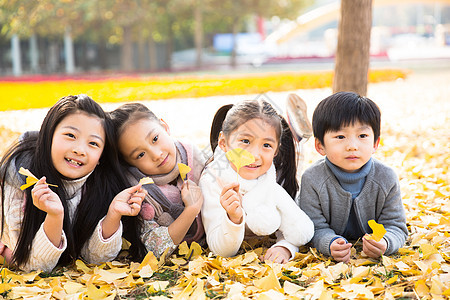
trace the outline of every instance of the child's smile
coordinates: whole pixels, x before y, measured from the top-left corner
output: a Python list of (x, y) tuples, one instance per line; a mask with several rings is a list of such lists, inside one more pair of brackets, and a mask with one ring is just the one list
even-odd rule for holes
[(102, 123), (96, 116), (92, 116), (85, 113), (74, 113), (64, 118), (57, 126), (54, 133), (52, 142), (51, 153), (52, 160), (55, 167), (59, 173), (68, 178), (73, 179), (80, 178), (90, 173), (96, 166), (102, 153), (104, 146), (105, 135)]

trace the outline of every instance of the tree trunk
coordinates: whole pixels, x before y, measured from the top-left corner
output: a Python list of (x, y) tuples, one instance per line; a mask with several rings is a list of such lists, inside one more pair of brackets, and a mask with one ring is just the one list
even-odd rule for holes
[(39, 73), (39, 52), (37, 39), (37, 35), (35, 34), (34, 34), (29, 38), (29, 42), (30, 46), (29, 49), (30, 61), (31, 69), (32, 73)]
[(88, 71), (89, 67), (88, 50), (88, 44), (86, 40), (82, 40), (84, 41), (81, 41), (81, 49), (82, 54), (80, 58), (79, 64), (83, 70), (84, 71)]
[(166, 62), (165, 66), (170, 72), (172, 69), (172, 56), (174, 49), (174, 38), (173, 25), (173, 21), (171, 18), (169, 21), (168, 27), (169, 25), (168, 31), (167, 50)]
[(235, 18), (235, 19), (232, 26), (232, 47), (230, 59), (230, 64), (232, 68), (236, 68), (237, 64), (237, 36), (239, 29), (238, 18)]
[(102, 37), (101, 37), (98, 42), (98, 51), (97, 56), (99, 65), (101, 70), (105, 70), (108, 69), (107, 54), (106, 40)]
[(66, 28), (66, 30), (64, 36), (64, 44), (65, 64), (65, 70), (67, 74), (73, 74), (75, 71), (75, 67), (74, 50), (72, 37), (70, 28)]
[(150, 34), (148, 42), (149, 59), (150, 65), (150, 70), (151, 72), (155, 72), (158, 68), (158, 62), (156, 48), (156, 44), (151, 34)]
[(121, 62), (121, 70), (124, 71), (129, 72), (133, 71), (134, 68), (133, 63), (133, 53), (132, 32), (132, 27), (130, 26), (126, 26), (124, 27), (123, 28), (123, 39), (122, 43)]
[(146, 39), (144, 38), (142, 30), (140, 32), (140, 37), (138, 41), (138, 69), (141, 70), (145, 70), (146, 68), (146, 54), (145, 43)]
[(20, 41), (19, 37), (15, 34), (14, 34), (11, 39), (11, 50), (12, 64), (13, 74), (14, 76), (18, 76), (22, 75), (21, 53), (20, 48)]
[(59, 47), (58, 43), (54, 41), (50, 41), (49, 44), (47, 56), (47, 68), (50, 73), (58, 72), (59, 70), (60, 65), (59, 56)]
[(202, 66), (202, 60), (203, 38), (203, 0), (197, 0), (196, 3), (194, 10), (194, 17), (195, 23), (194, 36), (196, 52), (196, 66), (199, 70)]
[(346, 91), (352, 91), (364, 96), (367, 94), (368, 73), (370, 58), (370, 37), (372, 21), (372, 0), (360, 0), (356, 1), (350, 0), (341, 0), (341, 17), (339, 25), (337, 51), (336, 56), (335, 75), (333, 83), (333, 92)]

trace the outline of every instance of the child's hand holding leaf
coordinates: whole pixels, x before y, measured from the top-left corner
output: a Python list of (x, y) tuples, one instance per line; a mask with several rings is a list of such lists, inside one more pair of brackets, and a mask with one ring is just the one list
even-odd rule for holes
[(386, 232), (385, 228), (382, 224), (378, 224), (375, 220), (369, 220), (368, 223), (369, 227), (372, 229), (373, 233), (371, 234), (366, 234), (363, 239), (363, 252), (368, 256), (373, 258), (377, 258), (384, 254), (387, 248), (387, 242), (383, 238)]
[(135, 216), (140, 212), (142, 202), (146, 195), (146, 190), (142, 188), (142, 184), (137, 184), (137, 185), (126, 189), (116, 195), (110, 205), (109, 209), (108, 214), (111, 212), (120, 218), (122, 215), (129, 216)]
[(255, 157), (248, 151), (244, 149), (240, 148), (236, 148), (226, 152), (226, 156), (229, 161), (236, 167), (237, 173), (239, 176), (239, 171), (241, 167), (251, 164), (255, 161)]
[(197, 213), (199, 212), (203, 203), (203, 195), (199, 186), (192, 181), (188, 180), (183, 183), (181, 190), (181, 194), (182, 200), (186, 208), (189, 207), (194, 207), (198, 210)]
[(32, 184), (36, 184), (35, 185), (31, 192), (31, 195), (33, 200), (33, 204), (39, 209), (45, 212), (50, 215), (59, 216), (63, 215), (64, 211), (63, 206), (60, 199), (58, 195), (49, 188), (45, 177), (44, 177)]
[(242, 197), (239, 191), (239, 184), (235, 182), (225, 186), (222, 190), (220, 197), (220, 203), (227, 213), (228, 217), (233, 223), (238, 224), (242, 222), (243, 215), (242, 202)]

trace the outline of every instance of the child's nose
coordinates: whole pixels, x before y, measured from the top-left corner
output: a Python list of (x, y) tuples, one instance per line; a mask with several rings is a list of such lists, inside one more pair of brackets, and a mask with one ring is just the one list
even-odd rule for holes
[(357, 145), (357, 141), (354, 139), (348, 139), (347, 148), (348, 152), (349, 151), (357, 150), (358, 146)]
[(83, 146), (79, 144), (76, 144), (72, 151), (74, 153), (77, 155), (85, 155), (86, 152)]
[(150, 155), (150, 156), (154, 161), (155, 159), (155, 161), (160, 159), (162, 155), (162, 151), (158, 148), (150, 148), (148, 151)]

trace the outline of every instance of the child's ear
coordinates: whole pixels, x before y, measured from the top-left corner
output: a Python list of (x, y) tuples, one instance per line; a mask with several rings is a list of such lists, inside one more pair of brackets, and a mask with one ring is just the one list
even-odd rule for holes
[(168, 125), (161, 117), (160, 122), (161, 126), (164, 128), (166, 132), (170, 135), (170, 130)]
[(317, 152), (323, 156), (325, 156), (326, 155), (325, 148), (321, 142), (316, 138), (315, 139), (315, 148)]
[(227, 146), (225, 137), (222, 131), (219, 133), (218, 142), (218, 146), (225, 152), (229, 151)]
[(374, 144), (373, 153), (376, 151), (379, 145), (380, 141), (381, 138), (379, 136), (378, 138), (375, 142)]

